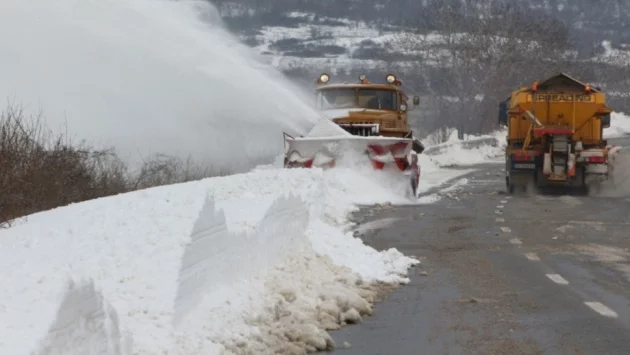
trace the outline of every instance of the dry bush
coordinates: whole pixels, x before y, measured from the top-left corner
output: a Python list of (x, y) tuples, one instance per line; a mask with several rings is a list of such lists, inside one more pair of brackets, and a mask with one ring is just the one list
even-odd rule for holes
[(130, 179), (131, 189), (134, 190), (163, 185), (198, 180), (208, 177), (212, 177), (223, 176), (233, 174), (233, 171), (217, 169), (210, 167), (204, 167), (194, 163), (190, 157), (185, 161), (179, 158), (162, 154), (159, 154), (144, 162), (139, 172), (134, 178)]
[(138, 174), (130, 174), (127, 166), (116, 154), (113, 149), (95, 150), (84, 144), (73, 144), (63, 135), (54, 135), (47, 130), (40, 116), (27, 118), (22, 110), (10, 106), (0, 114), (0, 227), (9, 225), (13, 219), (37, 212), (92, 199), (161, 185), (184, 182), (209, 177), (229, 174), (229, 171), (220, 171), (195, 165), (190, 158), (185, 161), (175, 157), (160, 155), (145, 161)]

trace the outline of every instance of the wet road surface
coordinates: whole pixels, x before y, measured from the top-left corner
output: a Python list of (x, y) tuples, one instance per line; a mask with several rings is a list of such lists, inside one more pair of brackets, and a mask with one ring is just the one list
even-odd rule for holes
[[(375, 306), (374, 316), (363, 318), (361, 324), (348, 326), (331, 333), (339, 348), (333, 352), (346, 355), (475, 354), (630, 354), (630, 185), (627, 193), (618, 192), (602, 196), (546, 195), (508, 196), (505, 192), (502, 164), (485, 164), (467, 176), (468, 183), (445, 193), (441, 201), (430, 205), (364, 209), (354, 216), (359, 223), (387, 226), (379, 229), (359, 228), (359, 236), (368, 244), (380, 250), (393, 247), (408, 255), (417, 256), (422, 262), (410, 272), (411, 283), (400, 288)], [(341, 348), (344, 341), (350, 344), (348, 349)]]

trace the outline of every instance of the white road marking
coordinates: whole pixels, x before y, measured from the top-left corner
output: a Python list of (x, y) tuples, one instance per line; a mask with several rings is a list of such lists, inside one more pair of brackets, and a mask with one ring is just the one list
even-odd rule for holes
[(617, 318), (618, 314), (614, 311), (603, 304), (599, 302), (583, 302), (592, 309), (600, 314), (600, 315), (612, 318)]
[(527, 253), (525, 254), (524, 254), (526, 258), (532, 261), (540, 261), (540, 258), (536, 255), (538, 254), (532, 253)]
[(522, 240), (521, 242), (518, 238), (513, 238), (509, 240), (510, 242), (511, 243), (516, 245), (520, 245), (522, 244)]
[(503, 218), (496, 218), (496, 222), (500, 223), (504, 223), (505, 221), (505, 219)]
[(546, 274), (547, 277), (553, 281), (558, 284), (567, 285), (570, 283), (560, 275), (558, 274)]
[(503, 232), (506, 233), (511, 233), (511, 228), (507, 227), (500, 227)]
[(511, 199), (512, 197), (511, 196), (507, 196), (506, 199)]
[(572, 224), (589, 225), (604, 225), (604, 222), (598, 221), (570, 221), (567, 223)]
[(548, 220), (547, 223), (554, 224), (578, 224), (582, 225), (587, 224), (595, 224), (604, 226), (607, 225), (615, 226), (630, 225), (630, 222), (617, 221), (611, 222), (591, 222), (575, 221), (557, 220)]
[(502, 211), (498, 210), (495, 210), (495, 214), (500, 214), (498, 215), (502, 214)]
[(504, 204), (508, 202), (507, 200), (501, 200), (500, 203)]
[(497, 208), (499, 209), (503, 209), (504, 207), (504, 205), (498, 205)]

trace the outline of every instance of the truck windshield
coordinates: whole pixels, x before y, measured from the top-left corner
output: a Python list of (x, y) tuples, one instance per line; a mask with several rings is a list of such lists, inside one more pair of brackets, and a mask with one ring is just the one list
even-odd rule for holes
[(317, 91), (317, 108), (322, 109), (355, 108), (379, 109), (388, 110), (397, 110), (396, 92), (392, 90), (353, 88), (335, 88), (333, 89), (325, 89)]

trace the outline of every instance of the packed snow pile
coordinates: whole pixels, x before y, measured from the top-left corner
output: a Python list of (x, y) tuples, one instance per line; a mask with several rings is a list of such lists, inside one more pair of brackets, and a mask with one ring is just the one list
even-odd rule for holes
[[(501, 129), (486, 135), (473, 135), (465, 134), (463, 140), (458, 139), (458, 130), (452, 129), (447, 139), (440, 143), (436, 144), (428, 145), (424, 154), (429, 155), (429, 159), (436, 165), (440, 167), (461, 166), (468, 166), (488, 162), (495, 162), (503, 157), (506, 141), (507, 129)], [(424, 141), (431, 142), (437, 142), (441, 141), (436, 137), (441, 133), (437, 132), (428, 136)]]
[[(121, 354), (218, 354), (223, 352), (237, 354), (295, 353), (332, 347), (333, 343), (326, 331), (356, 321), (369, 314), (376, 295), (384, 286), (408, 282), (407, 269), (418, 262), (393, 249), (378, 252), (343, 230), (348, 226), (347, 214), (359, 203), (404, 201), (387, 188), (388, 181), (375, 178), (387, 171), (358, 172), (351, 169), (282, 169), (266, 168), (242, 174), (144, 190), (85, 202), (31, 215), (0, 233), (0, 267), (2, 271), (0, 297), (0, 354), (73, 354), (89, 348), (96, 353)], [(425, 181), (435, 183), (462, 173), (429, 169), (423, 173)]]
[(604, 129), (604, 138), (616, 138), (626, 136), (630, 136), (630, 116), (623, 113), (612, 112), (611, 116), (611, 120), (610, 127)]

